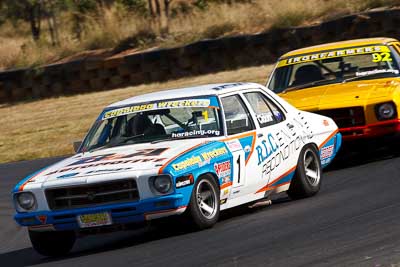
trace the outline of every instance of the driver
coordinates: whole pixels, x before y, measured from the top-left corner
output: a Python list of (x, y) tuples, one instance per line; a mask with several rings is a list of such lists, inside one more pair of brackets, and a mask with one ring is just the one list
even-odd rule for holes
[(127, 136), (136, 136), (140, 135), (149, 136), (166, 135), (166, 132), (164, 128), (161, 124), (156, 123), (152, 123), (148, 116), (142, 113), (136, 115), (128, 121), (127, 128)]

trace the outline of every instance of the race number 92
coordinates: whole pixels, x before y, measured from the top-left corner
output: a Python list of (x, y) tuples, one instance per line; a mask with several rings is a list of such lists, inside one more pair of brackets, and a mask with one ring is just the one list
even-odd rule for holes
[(389, 52), (383, 52), (381, 53), (373, 53), (372, 56), (373, 57), (372, 61), (375, 62), (388, 62), (392, 61), (392, 60), (391, 56)]

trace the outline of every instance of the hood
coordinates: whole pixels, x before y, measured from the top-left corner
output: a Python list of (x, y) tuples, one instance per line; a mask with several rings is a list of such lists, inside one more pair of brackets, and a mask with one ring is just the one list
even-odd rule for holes
[(353, 106), (365, 106), (370, 99), (391, 99), (394, 92), (400, 85), (400, 78), (387, 78), (383, 79), (367, 80), (333, 84), (290, 91), (280, 94), (284, 99), (299, 109), (312, 111), (314, 110)]
[(147, 143), (122, 146), (90, 152), (80, 153), (59, 162), (46, 168), (31, 179), (28, 184), (45, 183), (49, 185), (55, 185), (69, 184), (75, 182), (85, 182), (90, 179), (95, 180), (103, 180), (112, 178), (125, 177), (128, 175), (134, 177), (142, 172), (157, 174), (160, 168), (174, 157), (183, 153), (190, 148), (198, 145), (204, 143), (204, 139), (189, 139), (185, 140), (160, 142), (155, 144)]

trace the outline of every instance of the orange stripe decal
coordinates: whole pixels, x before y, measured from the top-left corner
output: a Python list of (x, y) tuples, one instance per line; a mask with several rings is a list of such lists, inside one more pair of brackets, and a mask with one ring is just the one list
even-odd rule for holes
[(205, 143), (202, 143), (198, 144), (189, 148), (175, 156), (174, 156), (165, 163), (163, 165), (160, 169), (159, 172), (159, 174), (162, 174), (163, 171), (166, 166), (174, 160), (181, 156), (182, 155), (183, 155), (191, 150), (192, 150), (202, 145), (207, 144)]
[(256, 141), (256, 132), (253, 132), (253, 139), (250, 153), (249, 153), (248, 157), (245, 162), (246, 166), (248, 162), (252, 155), (253, 154)]
[(254, 150), (255, 145), (256, 141), (256, 131), (252, 131), (252, 132), (241, 134), (235, 136), (229, 137), (225, 139), (221, 140), (222, 141), (227, 141), (235, 139), (239, 139), (251, 136), (253, 136), (252, 145), (251, 144), (251, 149), (245, 162), (246, 166), (251, 157)]
[(28, 183), (33, 179), (42, 173), (49, 168), (45, 168), (45, 169), (39, 172), (24, 182), (18, 189), (18, 191), (23, 191), (23, 190), (27, 183)]
[(269, 183), (268, 184), (257, 191), (256, 194), (259, 193), (267, 191), (277, 187), (281, 186), (283, 185), (279, 185), (277, 186), (271, 187), (271, 185), (277, 182), (288, 175), (296, 169), (296, 166), (293, 167), (284, 173), (274, 180)]
[(223, 184), (222, 184), (220, 188), (221, 190), (228, 187), (232, 185), (232, 182), (228, 182)]
[(318, 148), (320, 149), (321, 148), (335, 135), (340, 131), (338, 129), (336, 130), (331, 134), (329, 135), (327, 139), (325, 139), (325, 141), (320, 144)]
[(244, 137), (253, 136), (255, 137), (256, 133), (256, 131), (252, 131), (252, 132), (240, 134), (235, 135), (221, 140), (222, 141), (227, 141), (235, 139), (239, 139)]

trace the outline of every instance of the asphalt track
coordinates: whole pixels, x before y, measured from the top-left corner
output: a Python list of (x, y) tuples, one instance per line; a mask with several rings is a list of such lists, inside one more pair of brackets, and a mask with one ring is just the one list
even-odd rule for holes
[(13, 210), (9, 192), (19, 179), (31, 172), (57, 160), (48, 159), (0, 165), (0, 266), (111, 266), (299, 266), (400, 266), (400, 146), (388, 148), (344, 155), (324, 174), (323, 186), (319, 194), (312, 198), (295, 201), (289, 200), (284, 193), (272, 202), (271, 206), (254, 209), (236, 209), (224, 213), (221, 219), (213, 229), (197, 232), (182, 230), (180, 225), (173, 224), (149, 228), (145, 230), (121, 232), (96, 236), (85, 237), (77, 242), (71, 254), (62, 258), (45, 258), (36, 253), (30, 246), (26, 230), (17, 226), (12, 219)]

